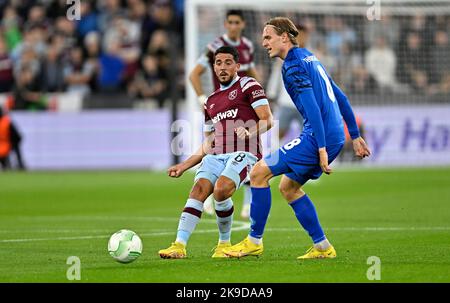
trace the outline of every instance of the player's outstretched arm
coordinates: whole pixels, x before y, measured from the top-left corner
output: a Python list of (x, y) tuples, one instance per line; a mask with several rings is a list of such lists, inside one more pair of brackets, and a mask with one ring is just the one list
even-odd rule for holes
[(198, 98), (198, 101), (201, 107), (203, 108), (204, 103), (206, 99), (206, 97), (203, 90), (201, 78), (202, 74), (206, 71), (206, 68), (201, 64), (197, 64), (191, 72), (189, 76), (189, 79), (195, 91)]
[(209, 153), (212, 146), (212, 142), (214, 141), (214, 132), (206, 132), (205, 135), (205, 139), (201, 146), (197, 150), (194, 154), (184, 161), (168, 168), (167, 172), (170, 177), (178, 178), (187, 170), (191, 168), (200, 163), (205, 155)]
[(344, 120), (348, 127), (349, 133), (352, 139), (356, 139), (356, 138), (360, 137), (360, 133), (358, 127), (355, 116), (349, 101), (347, 97), (339, 87), (330, 79), (335, 97), (336, 97), (340, 111), (344, 119)]
[(348, 127), (349, 133), (352, 139), (353, 147), (356, 156), (362, 158), (370, 156), (371, 152), (363, 138), (361, 137), (360, 133), (353, 110), (347, 97), (337, 85), (330, 79), (333, 89), (335, 95), (342, 115), (344, 120)]

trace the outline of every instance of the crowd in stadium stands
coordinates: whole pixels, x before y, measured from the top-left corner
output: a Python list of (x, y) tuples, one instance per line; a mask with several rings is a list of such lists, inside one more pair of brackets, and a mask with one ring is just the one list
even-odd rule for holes
[[(183, 0), (113, 0), (81, 1), (81, 21), (71, 21), (66, 17), (68, 5), (65, 0), (52, 1), (48, 0), (0, 0), (0, 93), (8, 93), (16, 109), (47, 109), (51, 104), (47, 93), (62, 92), (76, 92), (91, 102), (97, 94), (101, 94), (104, 108), (109, 106), (108, 102), (118, 96), (123, 100), (132, 100), (126, 106), (139, 99), (153, 99), (159, 107), (163, 106), (170, 93), (169, 72), (174, 68), (178, 77), (177, 86), (182, 94), (184, 90), (184, 52), (182, 39), (177, 51), (180, 55), (178, 66), (173, 67), (170, 60), (170, 49), (173, 45), (169, 32), (174, 23), (175, 32), (183, 39)], [(310, 15), (306, 17), (299, 16), (298, 21), (306, 25), (311, 33), (309, 46), (335, 79), (347, 92), (355, 94), (402, 93), (426, 95), (450, 94), (450, 50), (449, 37), (450, 21), (449, 16), (428, 17), (417, 15), (413, 17), (383, 16), (383, 22), (367, 21), (364, 16)], [(245, 35), (254, 39), (257, 52), (266, 54), (259, 44), (261, 24), (267, 20), (259, 20), (252, 25), (248, 24)], [(268, 66), (255, 57), (264, 78), (269, 73)]]
[(141, 98), (154, 98), (161, 107), (168, 94), (167, 70), (170, 66), (169, 57), (169, 30), (172, 25), (178, 33), (182, 34), (183, 1), (177, 1), (173, 4), (168, 0), (145, 1), (141, 0), (115, 0), (81, 1), (81, 20), (70, 21), (67, 17), (68, 5), (65, 0), (51, 1), (46, 0), (26, 1), (0, 1), (1, 22), (0, 27), (0, 93), (10, 93), (16, 109), (45, 109), (49, 107), (48, 93), (59, 92), (75, 92), (85, 97), (101, 93), (104, 100), (120, 96), (121, 100)]
[[(325, 66), (335, 81), (339, 83), (346, 92), (355, 95), (365, 95), (385, 93), (395, 94), (431, 96), (450, 94), (450, 45), (449, 40), (450, 16), (442, 16), (426, 17), (419, 14), (413, 17), (399, 16), (382, 16), (382, 22), (369, 21), (362, 16), (351, 15), (345, 16), (328, 15), (290, 16), (299, 24), (303, 24), (310, 32), (308, 46)], [(265, 51), (259, 47), (262, 56), (267, 55)], [(265, 66), (258, 66), (264, 75)]]

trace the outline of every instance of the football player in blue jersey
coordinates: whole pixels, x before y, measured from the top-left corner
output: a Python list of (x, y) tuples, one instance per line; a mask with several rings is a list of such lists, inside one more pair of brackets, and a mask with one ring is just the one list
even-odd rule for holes
[(319, 178), (323, 172), (329, 175), (332, 171), (329, 165), (339, 154), (345, 141), (343, 117), (348, 127), (353, 143), (353, 148), (356, 156), (363, 158), (370, 155), (370, 150), (360, 134), (353, 111), (347, 97), (333, 81), (317, 58), (307, 49), (298, 47), (296, 39), (298, 31), (292, 21), (283, 17), (269, 19), (263, 30), (263, 45), (271, 58), (278, 57), (284, 60), (282, 71), (284, 85), (297, 109), (304, 118), (303, 130), (299, 137), (286, 144), (276, 152), (257, 162), (251, 172), (250, 177), (253, 197), (250, 210), (251, 228), (249, 235), (241, 242), (222, 251), (230, 257), (259, 256), (263, 251), (262, 237), (271, 206), (271, 194), (269, 181), (273, 176), (283, 175), (279, 187), (280, 192), (292, 208), (299, 222), (312, 239), (313, 245), (307, 252), (297, 259), (328, 258), (336, 258), (336, 251), (326, 237), (320, 224), (314, 205), (301, 187), (308, 181)]

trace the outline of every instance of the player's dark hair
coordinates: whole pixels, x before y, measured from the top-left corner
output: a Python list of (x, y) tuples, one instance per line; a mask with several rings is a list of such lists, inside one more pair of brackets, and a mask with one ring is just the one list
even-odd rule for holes
[(283, 17), (275, 17), (266, 22), (266, 26), (269, 25), (273, 27), (278, 35), (280, 36), (285, 32), (287, 33), (290, 40), (292, 44), (296, 45), (298, 44), (296, 38), (298, 36), (299, 32), (295, 25), (294, 24), (289, 18)]
[(310, 31), (309, 30), (307, 26), (305, 24), (301, 23), (298, 23), (294, 25), (296, 26), (296, 27), (299, 32), (301, 31), (306, 32)]
[(235, 15), (240, 17), (243, 21), (245, 21), (243, 13), (241, 10), (233, 9), (226, 11), (226, 19), (231, 15)]
[(239, 54), (236, 48), (232, 46), (222, 46), (216, 50), (214, 55), (217, 56), (217, 54), (223, 53), (227, 54), (231, 54), (232, 55), (235, 62), (238, 63), (239, 61)]

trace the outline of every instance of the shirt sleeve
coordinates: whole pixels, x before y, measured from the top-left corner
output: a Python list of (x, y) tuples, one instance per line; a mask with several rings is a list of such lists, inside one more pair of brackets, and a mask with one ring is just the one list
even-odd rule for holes
[(314, 94), (310, 77), (302, 65), (294, 65), (289, 67), (285, 71), (285, 78), (287, 81), (287, 89), (295, 92), (294, 94), (295, 98), (294, 102), (297, 107), (302, 106), (304, 110), (306, 118), (307, 118), (311, 126), (319, 148), (325, 147), (326, 145), (324, 126), (320, 109)]
[(246, 83), (242, 89), (242, 92), (247, 95), (247, 99), (250, 103), (253, 108), (257, 108), (259, 106), (266, 105), (270, 104), (269, 103), (264, 90), (262, 87), (255, 79), (251, 78), (251, 80)]
[(332, 85), (333, 91), (336, 97), (339, 107), (341, 113), (348, 128), (349, 133), (351, 138), (354, 139), (358, 138), (360, 135), (359, 129), (356, 120), (355, 116), (352, 109), (349, 101), (347, 97), (339, 87), (335, 83), (332, 79), (329, 79)]
[(210, 117), (210, 116), (207, 111), (206, 103), (205, 101), (204, 108), (204, 124), (203, 131), (206, 132), (212, 132), (216, 129), (214, 129), (214, 125), (212, 120)]

